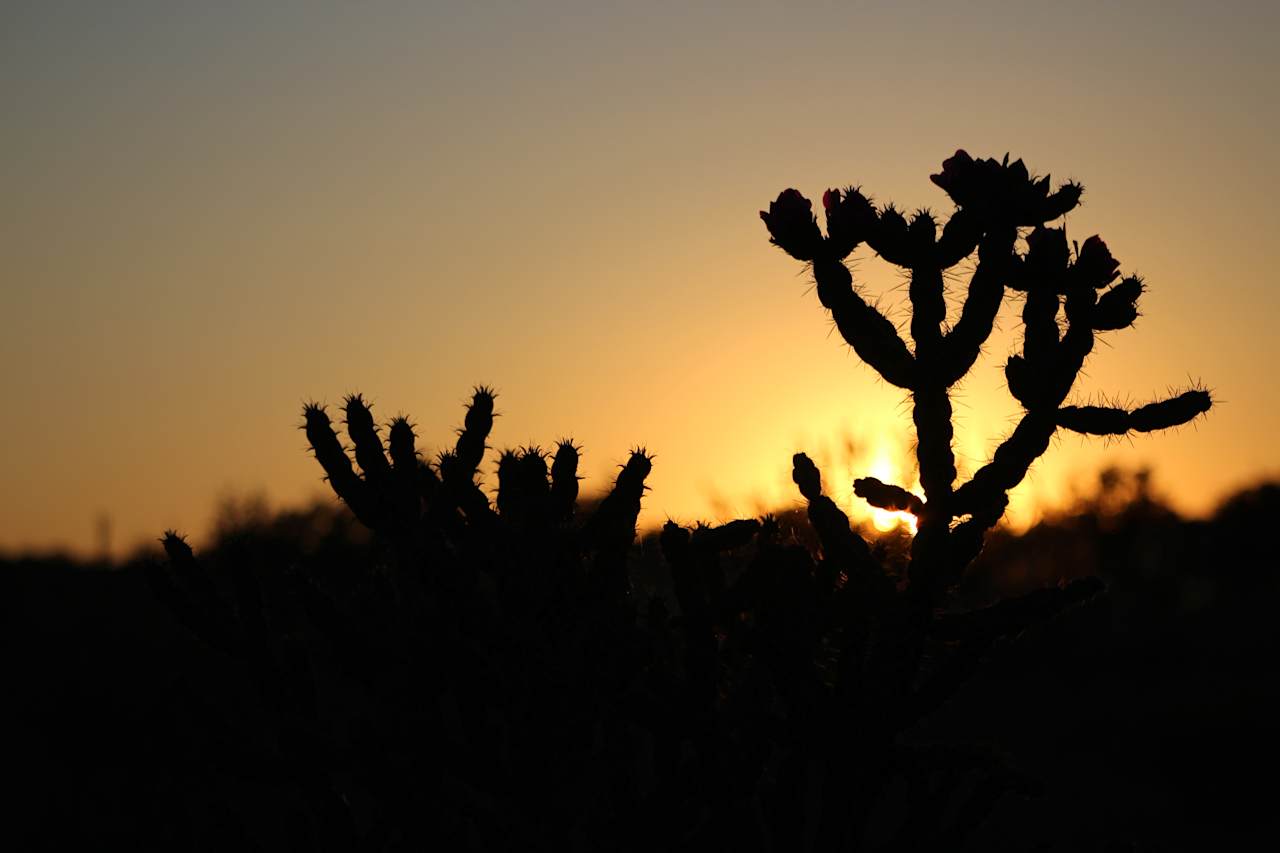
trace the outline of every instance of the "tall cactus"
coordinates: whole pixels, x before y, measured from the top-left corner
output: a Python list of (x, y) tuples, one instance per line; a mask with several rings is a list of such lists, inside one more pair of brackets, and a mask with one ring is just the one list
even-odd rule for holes
[[(918, 521), (905, 581), (893, 583), (821, 488), (820, 473), (804, 453), (795, 455), (793, 477), (806, 500), (825, 553), (813, 577), (827, 608), (824, 645), (838, 649), (839, 661), (831, 699), (842, 722), (827, 730), (819, 758), (826, 765), (816, 836), (818, 849), (854, 847), (892, 767), (912, 776), (911, 748), (896, 738), (950, 697), (996, 642), (1097, 593), (1102, 586), (1092, 578), (967, 613), (947, 613), (948, 596), (1007, 507), (1008, 496), (1061, 428), (1089, 435), (1120, 435), (1181, 425), (1210, 409), (1209, 392), (1195, 388), (1133, 410), (1065, 403), (1098, 334), (1131, 325), (1144, 284), (1134, 276), (1119, 279), (1119, 264), (1096, 235), (1071, 252), (1064, 228), (1048, 225), (1077, 206), (1083, 187), (1069, 182), (1052, 189), (1049, 177), (1034, 179), (1021, 160), (974, 159), (960, 150), (931, 178), (957, 206), (943, 226), (925, 209), (906, 217), (891, 205), (877, 207), (857, 187), (823, 193), (826, 234), (818, 226), (812, 203), (795, 189), (784, 190), (761, 214), (773, 244), (811, 267), (819, 299), (853, 350), (889, 383), (910, 392), (923, 499), (900, 486), (869, 477), (854, 480), (854, 493), (879, 509), (912, 512)], [(1008, 290), (1024, 293), (1022, 348), (1004, 367), (1009, 391), (1025, 410), (1016, 428), (967, 482), (957, 483), (950, 389), (972, 370)], [(889, 319), (859, 294), (845, 260), (861, 244), (909, 274), (910, 346)], [(925, 833), (940, 848), (957, 843), (992, 806), (1006, 778), (987, 776), (996, 793), (944, 832), (940, 824)], [(977, 258), (958, 317), (948, 328), (944, 283), (950, 270), (975, 253)], [(908, 818), (899, 842), (918, 847), (921, 823)], [(937, 817), (921, 805), (929, 822)]]
[[(1064, 228), (1047, 225), (1077, 207), (1084, 188), (1070, 181), (1052, 190), (1050, 177), (1034, 179), (1021, 160), (976, 159), (958, 150), (931, 179), (957, 206), (940, 230), (931, 212), (920, 210), (907, 219), (891, 205), (877, 207), (856, 187), (824, 192), (826, 235), (819, 227), (810, 201), (794, 189), (785, 190), (761, 214), (774, 244), (812, 268), (820, 302), (830, 311), (844, 339), (887, 381), (910, 392), (923, 502), (900, 487), (867, 477), (855, 481), (855, 492), (877, 508), (912, 511), (920, 519), (912, 550), (911, 582), (929, 588), (935, 598), (955, 583), (980, 549), (984, 535), (1003, 515), (1009, 495), (1060, 428), (1090, 435), (1116, 435), (1178, 426), (1209, 410), (1210, 393), (1197, 388), (1133, 410), (1064, 404), (1099, 333), (1121, 329), (1133, 323), (1144, 284), (1134, 275), (1117, 280), (1120, 266), (1099, 236), (1070, 251)], [(1019, 424), (968, 482), (956, 485), (950, 388), (971, 370), (988, 336), (1007, 289), (1024, 293), (1022, 352), (1009, 358), (1005, 371), (1010, 392), (1025, 410)], [(910, 347), (892, 322), (858, 294), (845, 259), (864, 242), (884, 260), (909, 272)], [(946, 329), (945, 274), (976, 251), (977, 260), (958, 319)], [(1016, 241), (1025, 234), (1027, 250), (1019, 253)]]

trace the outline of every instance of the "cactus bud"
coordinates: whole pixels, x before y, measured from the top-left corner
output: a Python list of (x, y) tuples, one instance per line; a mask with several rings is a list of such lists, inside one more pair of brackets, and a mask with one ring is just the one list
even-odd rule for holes
[(1071, 269), (1072, 283), (1078, 286), (1090, 287), (1100, 290), (1112, 283), (1119, 275), (1120, 262), (1112, 256), (1105, 242), (1096, 234), (1087, 239), (1079, 251), (1076, 260)]
[(943, 162), (941, 173), (930, 175), (930, 180), (950, 196), (957, 205), (962, 207), (973, 200), (975, 193), (979, 191), (977, 170), (973, 158), (961, 148), (954, 155)]
[(812, 261), (822, 252), (823, 238), (812, 211), (812, 203), (797, 190), (788, 189), (780, 193), (777, 199), (770, 203), (768, 211), (760, 211), (760, 215), (771, 235), (771, 242), (800, 261)]

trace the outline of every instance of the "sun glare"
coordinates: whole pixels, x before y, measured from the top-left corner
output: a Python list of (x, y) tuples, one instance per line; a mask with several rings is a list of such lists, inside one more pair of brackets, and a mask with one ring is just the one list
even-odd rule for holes
[[(870, 511), (870, 519), (874, 527), (881, 532), (892, 531), (900, 526), (905, 526), (913, 536), (917, 530), (917, 520), (915, 516), (907, 512), (887, 510), (867, 505), (863, 503)], [(874, 458), (867, 472), (868, 476), (874, 477), (886, 483), (902, 485), (917, 494), (919, 490), (918, 484), (905, 485), (902, 477), (889, 452), (882, 447)]]

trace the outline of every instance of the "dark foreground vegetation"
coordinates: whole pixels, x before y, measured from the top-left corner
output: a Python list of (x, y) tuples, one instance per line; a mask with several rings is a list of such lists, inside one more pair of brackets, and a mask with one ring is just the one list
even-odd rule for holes
[[(933, 179), (957, 205), (940, 232), (931, 214), (875, 206), (855, 188), (825, 193), (826, 234), (797, 190), (785, 190), (762, 216), (774, 243), (812, 268), (818, 297), (859, 357), (910, 396), (923, 497), (868, 477), (853, 482), (860, 499), (917, 516), (917, 535), (869, 544), (825, 492), (821, 472), (803, 452), (793, 458), (793, 477), (807, 511), (713, 526), (674, 524), (637, 544), (636, 525), (653, 457), (634, 449), (607, 494), (590, 508), (578, 504), (578, 449), (570, 440), (498, 453), (495, 489), (482, 487), (496, 404), (489, 388), (476, 388), (455, 446), (426, 462), (404, 417), (381, 429), (359, 394), (344, 400), (345, 448), (324, 406), (305, 406), (303, 429), (328, 482), (353, 517), (316, 512), (232, 526), (198, 556), (176, 532), (164, 535), (165, 559), (113, 573), (11, 568), (10, 669), (19, 688), (7, 711), (28, 790), (14, 821), (53, 848), (117, 839), (183, 848), (382, 850), (767, 850), (1076, 849), (1135, 842), (1174, 845), (1258, 829), (1264, 810), (1238, 807), (1249, 789), (1225, 779), (1225, 757), (1265, 756), (1269, 741), (1240, 709), (1272, 706), (1257, 668), (1273, 634), (1266, 619), (1244, 620), (1265, 598), (1219, 585), (1229, 542), (1206, 540), (1151, 500), (1139, 481), (1124, 512), (1088, 513), (1017, 539), (992, 534), (1015, 487), (1059, 430), (1111, 437), (1181, 425), (1210, 409), (1210, 394), (1196, 388), (1132, 409), (1067, 402), (1097, 335), (1130, 326), (1143, 288), (1094, 236), (1071, 251), (1064, 229), (1047, 226), (1079, 203), (1081, 187), (1033, 178), (1020, 161), (975, 160), (959, 151)], [(1016, 428), (967, 482), (957, 482), (949, 390), (971, 370), (1006, 295), (1022, 299), (1023, 346), (1006, 364), (1009, 391), (1025, 410)], [(910, 275), (911, 343), (855, 289), (845, 258), (862, 243)], [(947, 324), (948, 271), (977, 255), (955, 324)], [(1235, 723), (1207, 747), (1197, 725), (1218, 725), (1231, 712)]]
[[(737, 830), (714, 827), (690, 746), (682, 746), (674, 781), (656, 762), (655, 712), (641, 701), (653, 688), (641, 683), (618, 690), (635, 754), (616, 759), (637, 769), (639, 797), (654, 797), (660, 783), (680, 787), (679, 807), (648, 805), (629, 827), (609, 811), (603, 733), (572, 729), (591, 709), (577, 709), (531, 744), (512, 742), (525, 724), (512, 712), (477, 719), (469, 709), (415, 708), (408, 697), (437, 688), (414, 675), (390, 627), (359, 619), (360, 646), (313, 623), (295, 585), (302, 579), (331, 596), (349, 587), (351, 567), (374, 567), (370, 587), (385, 581), (385, 554), (343, 508), (327, 505), (273, 515), (243, 511), (226, 513), (217, 540), (204, 555), (220, 596), (236, 601), (226, 567), (248, 556), (264, 587), (285, 595), (269, 604), (271, 658), (303, 669), (316, 704), (291, 712), (272, 696), (296, 683), (202, 640), (151, 594), (146, 557), (113, 567), (34, 559), (1, 562), (5, 751), (14, 792), (6, 803), (6, 833), (47, 850), (149, 842), (173, 849), (413, 849), (449, 831), (470, 833), (462, 849), (520, 847), (527, 838), (509, 826), (544, 808), (543, 828), (557, 818), (578, 827), (581, 848), (622, 829), (635, 846), (677, 849), (766, 846), (756, 812), (769, 804), (770, 790), (757, 776)], [(1016, 537), (999, 529), (957, 593), (962, 605), (977, 607), (1068, 578), (1097, 574), (1107, 592), (990, 651), (985, 667), (934, 713), (900, 736), (904, 750), (951, 750), (973, 765), (992, 762), (1020, 779), (1020, 790), (1000, 800), (960, 850), (1224, 850), (1273, 835), (1278, 828), (1268, 778), (1280, 757), (1274, 729), (1280, 703), (1274, 660), (1280, 626), (1273, 614), (1280, 590), (1264, 531), (1280, 509), (1280, 486), (1272, 484), (1237, 494), (1206, 521), (1185, 520), (1137, 487), (1133, 475), (1114, 475), (1075, 508)], [(641, 538), (630, 566), (640, 612), (635, 633), (651, 650), (639, 656), (676, 670), (681, 623), (653, 629), (651, 596), (678, 611), (656, 535)], [(493, 769), (451, 770), (440, 753), (462, 730), (481, 753), (556, 752), (543, 765), (525, 760), (523, 788)], [(900, 770), (874, 808), (877, 839), (890, 840), (909, 809), (909, 775)], [(801, 513), (779, 514), (783, 540), (813, 538)], [(746, 570), (755, 549), (748, 545), (721, 564), (730, 578)], [(326, 826), (323, 791), (336, 791), (341, 836)], [(383, 696), (366, 683), (402, 680), (406, 697)], [(726, 652), (740, 681), (749, 670), (750, 651)], [(375, 658), (368, 673), (345, 671), (360, 651)], [(788, 755), (778, 754), (773, 794), (784, 784)], [(311, 767), (290, 764), (290, 749), (313, 755)], [(553, 790), (578, 773), (584, 776), (570, 794)], [(888, 533), (881, 547), (896, 554), (903, 539)], [(715, 736), (726, 748), (739, 746), (731, 729)], [(368, 601), (362, 596), (341, 603), (349, 615)], [(388, 706), (397, 709), (398, 727), (387, 727)], [(516, 678), (493, 691), (515, 691)]]

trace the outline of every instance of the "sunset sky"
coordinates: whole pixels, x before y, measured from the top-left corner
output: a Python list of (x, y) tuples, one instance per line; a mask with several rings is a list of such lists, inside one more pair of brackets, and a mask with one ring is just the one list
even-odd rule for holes
[[(1067, 218), (1069, 239), (1101, 233), (1127, 273), (1141, 272), (1149, 286), (1136, 329), (1105, 335), (1076, 387), (1079, 400), (1102, 394), (1141, 402), (1200, 379), (1220, 402), (1208, 417), (1175, 432), (1109, 444), (1064, 433), (1016, 494), (1011, 519), (1021, 525), (1088, 485), (1103, 462), (1153, 465), (1158, 486), (1180, 510), (1203, 513), (1229, 491), (1280, 473), (1277, 237), (1280, 3), (928, 3), (470, 2), (466, 3), (6, 2), (0, 12), (3, 155), (0, 159), (0, 382), (7, 400), (0, 444), (0, 550), (93, 549), (96, 517), (111, 518), (116, 556), (171, 526), (203, 537), (218, 499), (263, 490), (277, 507), (325, 493), (298, 426), (302, 402), (362, 390), (381, 419), (411, 413), (427, 451), (450, 442), (473, 384), (499, 389), (495, 448), (572, 436), (585, 445), (585, 488), (603, 486), (634, 444), (658, 453), (641, 522), (724, 518), (797, 501), (788, 466), (796, 449), (822, 460), (829, 493), (860, 515), (851, 480), (871, 471), (911, 481), (897, 466), (911, 439), (909, 407), (834, 334), (801, 266), (770, 245), (757, 211), (788, 186), (817, 199), (827, 187), (860, 184), (878, 199), (949, 213), (950, 201), (927, 178), (953, 150), (1024, 158), (1032, 171), (1085, 184), (1084, 205)], [(957, 448), (965, 472), (982, 464), (1019, 410), (1003, 388), (1002, 363), (1018, 340), (1017, 306), (1007, 303), (999, 332), (957, 397)], [(899, 322), (907, 318), (902, 276), (861, 248), (853, 273)]]

